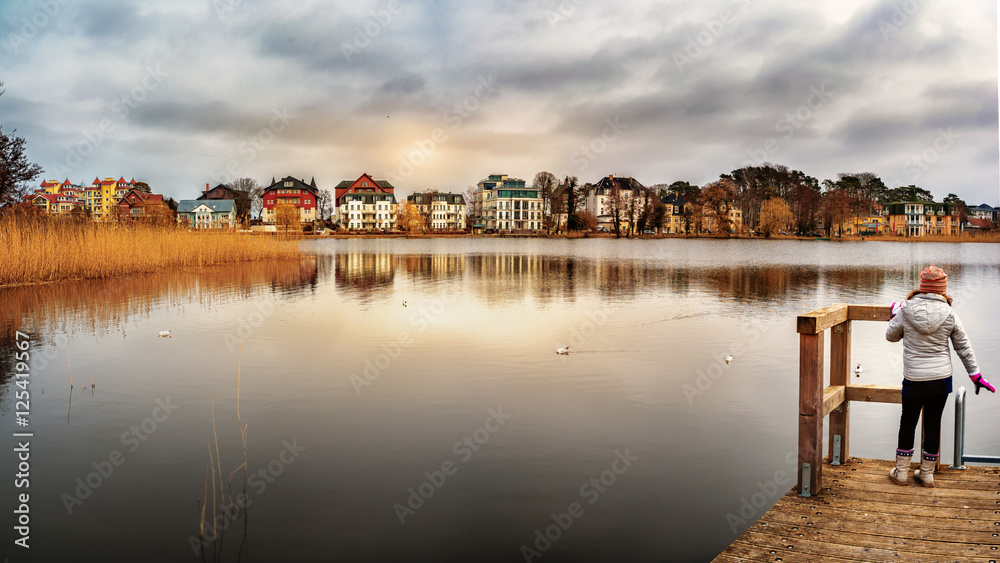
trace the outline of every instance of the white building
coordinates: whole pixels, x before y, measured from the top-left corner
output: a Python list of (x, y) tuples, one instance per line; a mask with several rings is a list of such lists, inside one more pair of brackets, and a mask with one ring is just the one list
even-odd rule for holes
[(463, 194), (433, 192), (412, 194), (407, 197), (407, 202), (413, 204), (427, 220), (427, 229), (432, 230), (464, 230), (466, 226), (466, 210), (467, 206)]
[(397, 203), (394, 194), (376, 193), (348, 193), (343, 195), (337, 208), (338, 220), (343, 229), (370, 230), (393, 229), (396, 223)]
[[(585, 209), (596, 217), (598, 226), (612, 231), (614, 227), (614, 214), (615, 198), (618, 198), (618, 220), (623, 231), (628, 228), (625, 223), (629, 222), (628, 211), (633, 197), (643, 196), (643, 186), (633, 178), (616, 177), (612, 174), (595, 183), (587, 195)], [(635, 202), (638, 209), (630, 219), (633, 224), (638, 218), (638, 214), (641, 210), (644, 200)]]
[(538, 195), (537, 189), (525, 186), (524, 180), (509, 177), (503, 174), (496, 174), (479, 182), (474, 201), (474, 228), (478, 230), (507, 231), (539, 230), (543, 228), (542, 202)]

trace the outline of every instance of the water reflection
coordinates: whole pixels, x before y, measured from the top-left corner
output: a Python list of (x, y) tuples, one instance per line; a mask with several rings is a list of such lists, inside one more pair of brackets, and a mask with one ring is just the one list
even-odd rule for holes
[[(461, 254), (399, 254), (358, 251), (311, 256), (300, 263), (256, 263), (216, 267), (198, 271), (180, 271), (103, 280), (88, 280), (0, 289), (0, 298), (5, 316), (0, 325), (0, 362), (9, 361), (14, 331), (27, 327), (33, 335), (53, 328), (99, 334), (115, 331), (125, 334), (131, 318), (147, 316), (154, 307), (197, 303), (210, 310), (215, 304), (250, 298), (265, 290), (279, 296), (316, 292), (331, 276), (337, 291), (363, 303), (397, 299), (391, 290), (400, 286), (429, 287), (447, 281), (466, 286), (470, 296), (491, 307), (530, 299), (540, 306), (573, 302), (592, 294), (604, 299), (626, 301), (647, 296), (689, 295), (700, 292), (726, 302), (771, 302), (808, 294), (824, 287), (837, 289), (843, 301), (849, 301), (854, 291), (879, 292), (889, 279), (916, 278), (921, 264), (875, 267), (777, 265), (724, 267), (678, 266), (658, 260), (563, 257), (532, 254), (493, 253)], [(949, 265), (951, 276), (961, 279), (965, 265)]]
[[(893, 245), (882, 256), (828, 258), (772, 254), (783, 245), (766, 246), (766, 254), (734, 261), (725, 255), (748, 247), (708, 243), (706, 257), (693, 257), (698, 241), (615, 245), (614, 251), (523, 242), (448, 241), (314, 244), (317, 253), (301, 264), (260, 264), (96, 282), (70, 283), (0, 290), (5, 338), (0, 339), (1, 377), (9, 377), (13, 351), (9, 334), (18, 327), (34, 336), (33, 384), (52, 388), (33, 408), (32, 429), (40, 436), (38, 506), (54, 506), (121, 443), (121, 434), (151, 417), (156, 399), (172, 397), (183, 413), (164, 422), (77, 514), (54, 510), (40, 515), (35, 525), (63, 541), (42, 546), (41, 560), (63, 560), (90, 539), (111, 559), (158, 561), (194, 559), (188, 538), (198, 536), (196, 502), (237, 492), (242, 469), (275, 477), (251, 484), (253, 522), (244, 510), (230, 522), (225, 549), (220, 538), (200, 552), (204, 560), (239, 560), (271, 561), (288, 560), (291, 544), (299, 561), (326, 560), (333, 549), (344, 561), (513, 560), (533, 529), (577, 497), (579, 484), (607, 467), (609, 453), (628, 446), (642, 461), (545, 556), (558, 560), (709, 560), (732, 540), (726, 514), (771, 476), (795, 439), (795, 315), (836, 301), (885, 302), (906, 291), (929, 256), (913, 256), (913, 245)], [(488, 409), (499, 407), (514, 417), (402, 528), (392, 507), (452, 456), (455, 441), (476, 431)], [(996, 308), (997, 264), (973, 260), (947, 267), (959, 292), (977, 278), (976, 312), (963, 319), (982, 342), (998, 341), (988, 317)], [(875, 323), (857, 324), (853, 352), (865, 367), (865, 383), (896, 384), (888, 347)], [(898, 413), (857, 411), (857, 447), (881, 448)], [(285, 439), (308, 448), (294, 465), (279, 465)], [(724, 374), (694, 399), (684, 393), (715, 370)], [(138, 500), (157, 509), (138, 520), (120, 509)], [(996, 349), (975, 342), (983, 364), (996, 360)], [(102, 396), (86, 396), (86, 379), (102, 381)], [(68, 390), (67, 349), (76, 386)], [(569, 343), (574, 353), (560, 357), (552, 351)], [(464, 546), (451, 541), (466, 531), (471, 539)], [(174, 329), (173, 339), (156, 337), (162, 329)], [(246, 449), (238, 429), (251, 429)], [(353, 374), (369, 382), (360, 393)], [(738, 461), (741, 475), (726, 473)]]
[(6, 393), (16, 364), (15, 332), (29, 334), (30, 350), (38, 350), (40, 344), (49, 345), (42, 363), (59, 360), (67, 347), (66, 333), (105, 335), (114, 332), (124, 335), (128, 329), (130, 320), (147, 317), (154, 308), (162, 306), (181, 307), (190, 303), (197, 303), (209, 310), (218, 303), (251, 298), (267, 291), (276, 295), (292, 294), (315, 289), (319, 277), (316, 257), (309, 257), (299, 262), (254, 263), (218, 266), (199, 270), (182, 270), (101, 280), (86, 280), (0, 288), (0, 310), (4, 311), (0, 323), (0, 401)]

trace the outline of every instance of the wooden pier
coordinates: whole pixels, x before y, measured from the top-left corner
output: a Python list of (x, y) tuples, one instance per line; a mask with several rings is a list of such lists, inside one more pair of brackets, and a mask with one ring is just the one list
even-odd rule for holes
[[(950, 469), (942, 463), (935, 474), (935, 488), (918, 486), (910, 473), (910, 486), (893, 485), (887, 475), (894, 462), (849, 457), (850, 405), (852, 401), (901, 403), (900, 387), (851, 385), (850, 375), (851, 321), (887, 321), (890, 308), (838, 304), (798, 317), (796, 330), (800, 335), (798, 459), (798, 484), (713, 561), (724, 563), (739, 561), (796, 562), (833, 561), (900, 561), (1000, 562), (1000, 468), (970, 467), (964, 470)], [(829, 385), (824, 386), (825, 331), (831, 330)], [(829, 415), (829, 452), (824, 456), (822, 421)], [(913, 468), (918, 467), (919, 455), (914, 456)]]
[(888, 471), (894, 463), (889, 461), (852, 458), (840, 466), (824, 466), (822, 483), (813, 496), (803, 497), (794, 488), (713, 561), (720, 563), (731, 563), (741, 561), (794, 563), (824, 561), (849, 562), (999, 562), (1000, 556), (1000, 468), (971, 467), (965, 470), (951, 470), (944, 463), (935, 474), (935, 488), (926, 488), (915, 483), (911, 473), (909, 486), (894, 485), (889, 481)]

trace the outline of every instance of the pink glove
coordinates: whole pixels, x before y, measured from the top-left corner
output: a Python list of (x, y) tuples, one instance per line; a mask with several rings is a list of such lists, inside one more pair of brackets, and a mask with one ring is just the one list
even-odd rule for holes
[(969, 376), (972, 381), (976, 387), (976, 394), (978, 395), (981, 389), (985, 388), (992, 393), (995, 393), (995, 389), (993, 385), (988, 382), (980, 373), (976, 373)]
[(892, 318), (906, 305), (906, 301), (896, 303), (895, 301), (891, 306), (891, 311), (890, 318)]

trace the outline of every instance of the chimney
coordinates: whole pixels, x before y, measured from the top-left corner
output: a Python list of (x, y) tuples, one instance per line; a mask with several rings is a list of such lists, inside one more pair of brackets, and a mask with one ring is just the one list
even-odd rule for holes
[(209, 190), (209, 183), (206, 183), (206, 187), (203, 193), (207, 193)]

